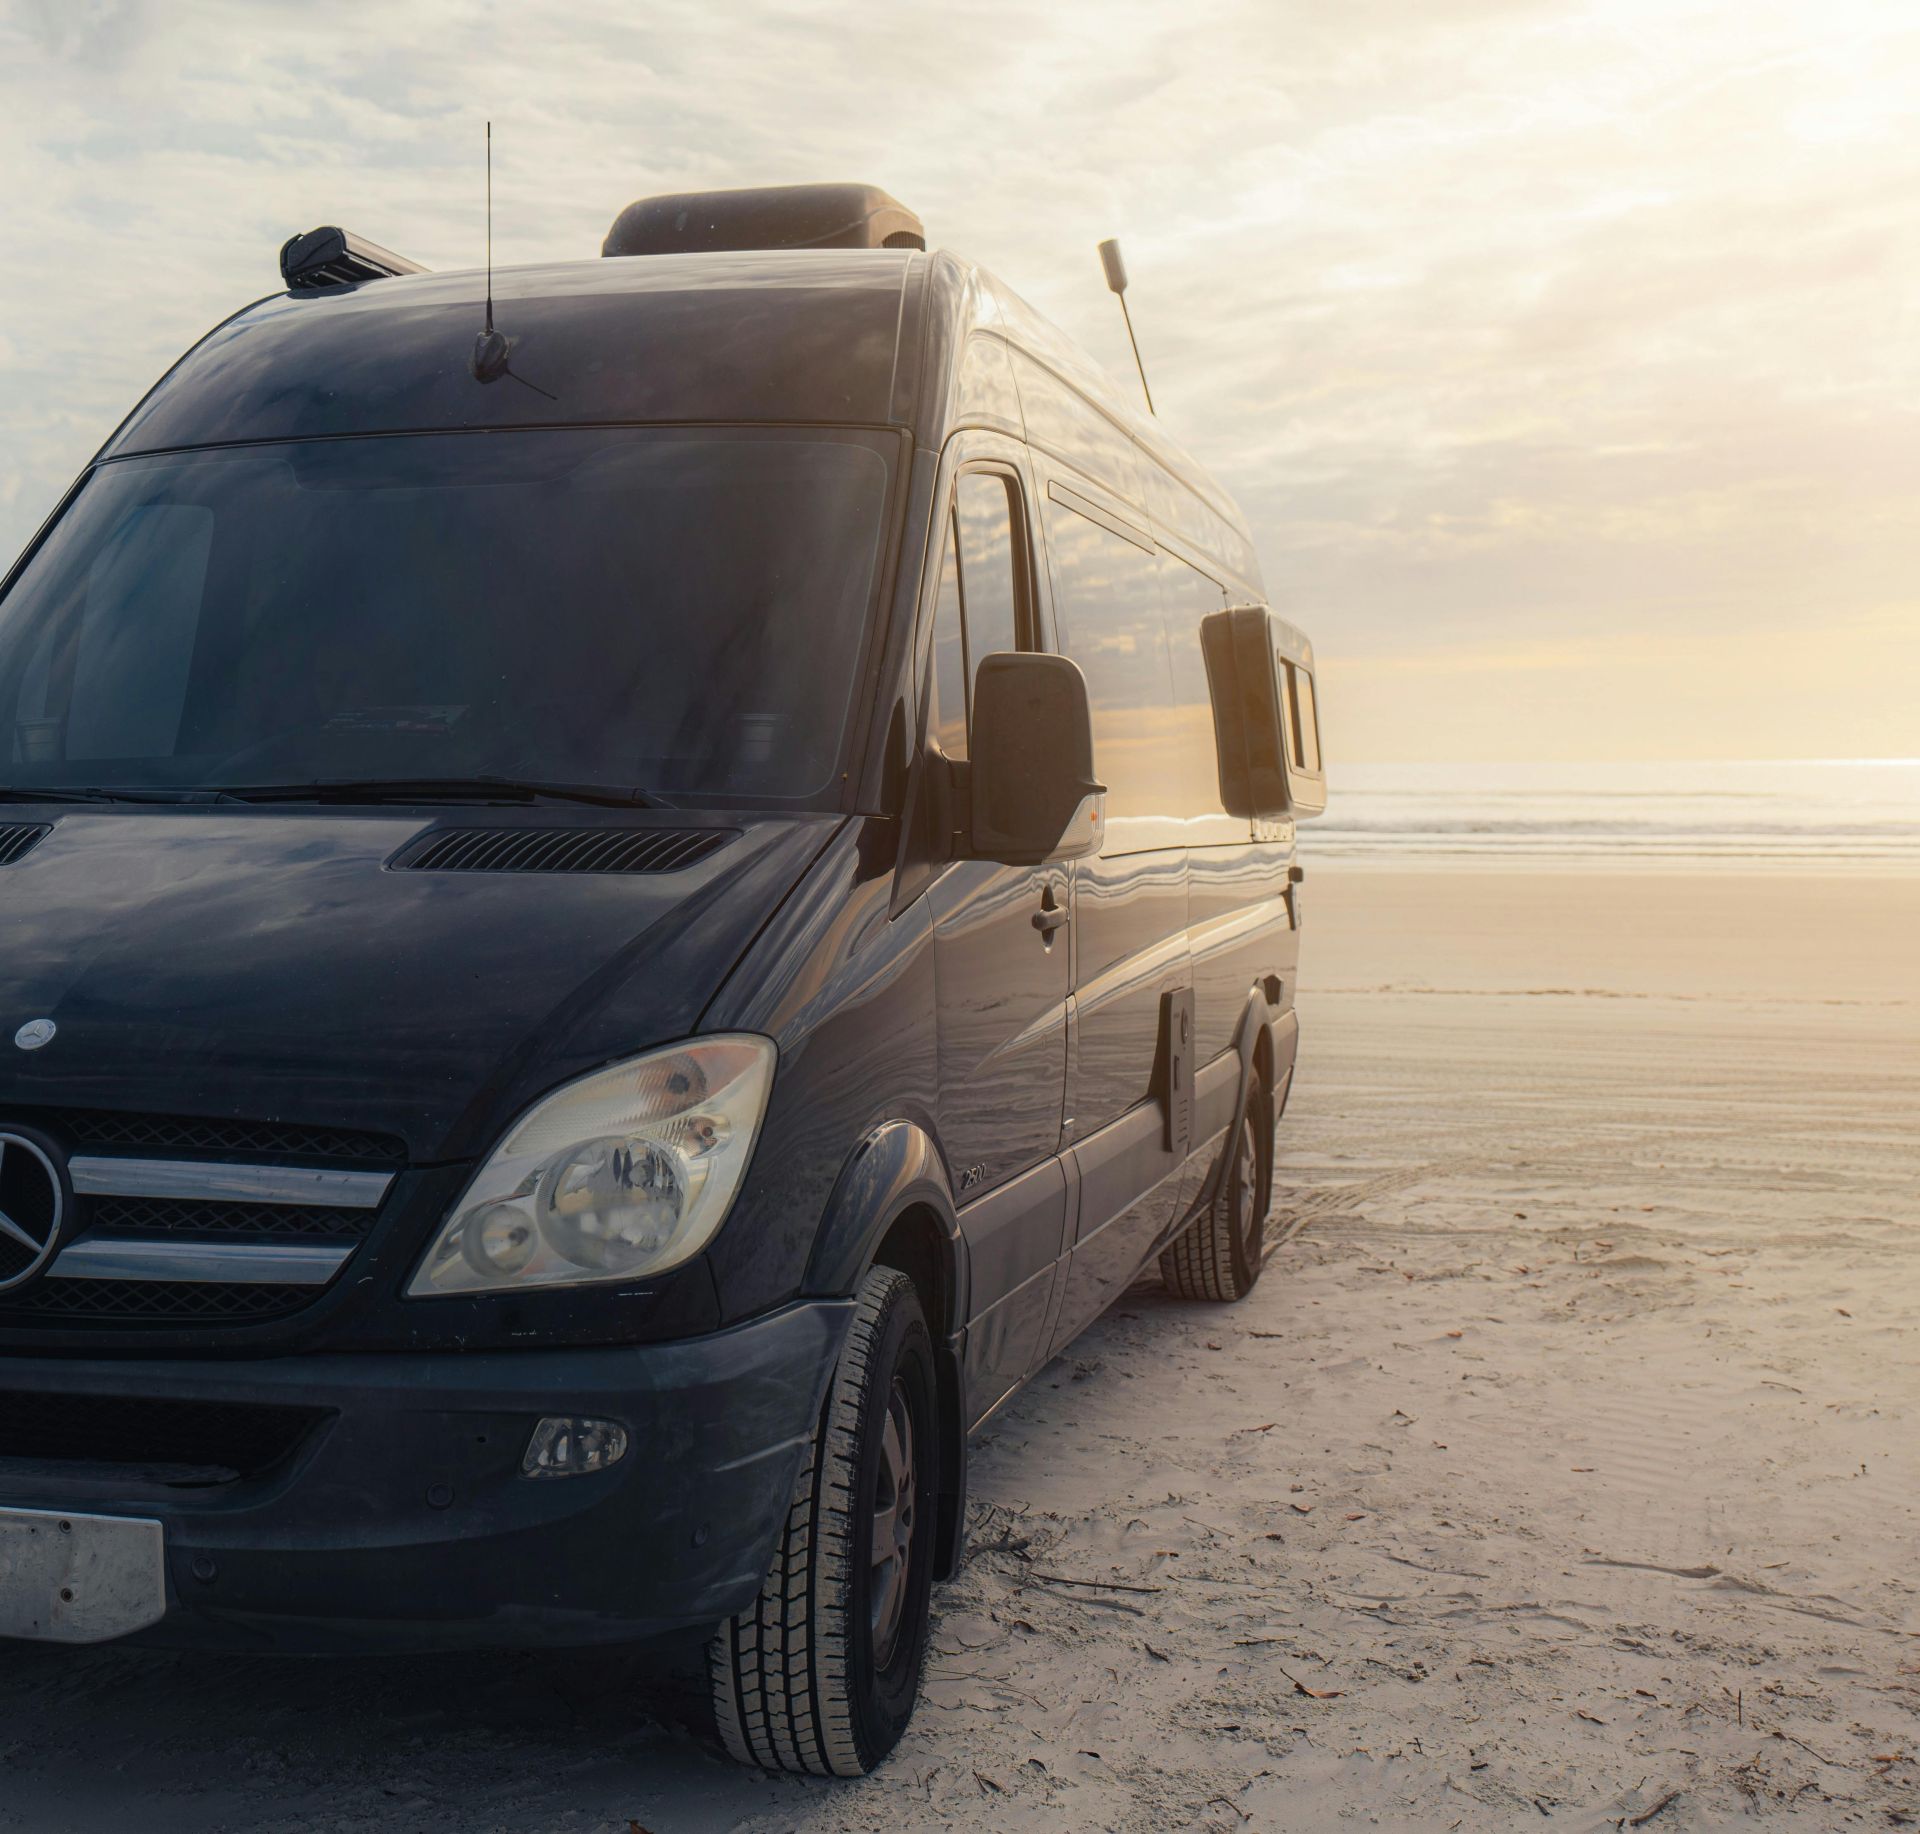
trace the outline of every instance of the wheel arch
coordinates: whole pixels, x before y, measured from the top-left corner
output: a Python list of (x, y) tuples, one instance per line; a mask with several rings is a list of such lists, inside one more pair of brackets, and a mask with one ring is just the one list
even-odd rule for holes
[(967, 1465), (964, 1339), (970, 1292), (965, 1244), (957, 1222), (943, 1155), (927, 1130), (914, 1121), (895, 1119), (873, 1127), (849, 1155), (834, 1189), (807, 1269), (808, 1294), (842, 1296), (857, 1290), (868, 1270), (877, 1263), (897, 1268), (915, 1283), (933, 1340), (939, 1392), (940, 1421), (934, 1561), (936, 1577), (951, 1578), (963, 1560)]

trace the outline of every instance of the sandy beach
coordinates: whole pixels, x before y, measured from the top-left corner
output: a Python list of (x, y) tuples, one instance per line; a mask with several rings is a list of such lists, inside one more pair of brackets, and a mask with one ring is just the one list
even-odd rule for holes
[(307, 1663), (0, 1649), (0, 1829), (538, 1831), (1295, 1828), (1714, 1828), (1749, 1819), (1802, 1829), (1920, 1825), (1920, 948), (1920, 878), (1401, 869), (1312, 866), (1303, 972), (1303, 1069), (1282, 1134), (1275, 1223), (1298, 1229), (1241, 1307), (1185, 1306), (1144, 1283), (982, 1433), (974, 1448), (974, 1555), (943, 1594), (923, 1713), (886, 1770), (852, 1786), (754, 1777), (711, 1754), (658, 1662), (617, 1655)]

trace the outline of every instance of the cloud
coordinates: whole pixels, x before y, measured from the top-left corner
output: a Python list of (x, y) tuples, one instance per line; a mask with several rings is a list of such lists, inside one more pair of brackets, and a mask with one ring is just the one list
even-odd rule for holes
[[(981, 258), (1126, 379), (1132, 363), (1092, 245), (1111, 232), (1126, 240), (1136, 321), (1162, 413), (1247, 507), (1274, 592), (1338, 655), (1362, 664), (1418, 651), (1688, 633), (1728, 654), (1750, 627), (1820, 630), (1897, 602), (1920, 542), (1905, 526), (1920, 464), (1913, 309), (1920, 255), (1905, 221), (1920, 169), (1905, 110), (1920, 73), (1920, 19), (1898, 0), (1752, 0), (1735, 13), (1709, 0), (1232, 0), (860, 7), (793, 0), (661, 3), (174, 0), (168, 6), (0, 0), (0, 163), (9, 174), (9, 261), (0, 272), (0, 548), (16, 549), (112, 425), (188, 341), (275, 281), (276, 249), (291, 231), (338, 219), (438, 267), (473, 264), (481, 249), (480, 124), (496, 120), (495, 255), (506, 261), (590, 256), (619, 205), (653, 190), (847, 176), (881, 183), (921, 211), (937, 240)], [(1342, 727), (1351, 752), (1455, 743), (1445, 706), (1376, 696), (1391, 672), (1357, 671)], [(1777, 732), (1771, 700), (1730, 664), (1751, 732), (1723, 742), (1751, 753)], [(1616, 729), (1574, 707), (1571, 742), (1604, 754)], [(1892, 685), (1863, 675), (1858, 693), (1891, 712)]]

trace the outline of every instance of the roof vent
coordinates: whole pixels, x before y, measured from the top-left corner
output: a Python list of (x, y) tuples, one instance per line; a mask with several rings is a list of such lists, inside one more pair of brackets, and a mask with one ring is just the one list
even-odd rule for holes
[(858, 184), (818, 184), (664, 195), (640, 200), (620, 212), (603, 243), (605, 256), (776, 249), (871, 248), (925, 249), (925, 231), (918, 217), (877, 187)]
[(51, 831), (51, 824), (0, 824), (0, 866), (12, 864), (28, 852)]
[(289, 239), (282, 247), (280, 261), (282, 276), (290, 291), (301, 292), (359, 283), (367, 280), (428, 272), (423, 266), (341, 228), (321, 227)]
[(690, 830), (502, 827), (436, 830), (412, 844), (391, 862), (396, 870), (510, 873), (657, 873), (683, 869), (701, 861), (737, 837), (732, 829)]

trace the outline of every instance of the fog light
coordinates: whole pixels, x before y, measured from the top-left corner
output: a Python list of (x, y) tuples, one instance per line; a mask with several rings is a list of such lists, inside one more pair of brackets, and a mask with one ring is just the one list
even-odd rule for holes
[(551, 1416), (542, 1418), (535, 1427), (522, 1460), (522, 1474), (536, 1478), (559, 1478), (605, 1470), (625, 1456), (629, 1442), (627, 1430), (617, 1422), (595, 1419)]

